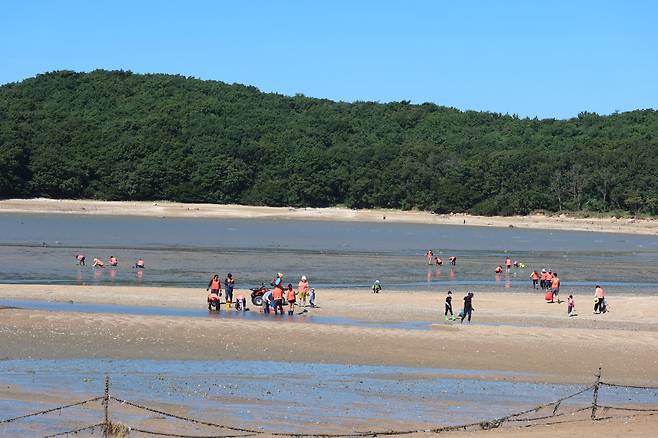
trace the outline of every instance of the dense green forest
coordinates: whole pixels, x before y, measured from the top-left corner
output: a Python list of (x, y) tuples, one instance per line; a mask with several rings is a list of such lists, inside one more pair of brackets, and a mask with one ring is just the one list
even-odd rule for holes
[(658, 214), (658, 112), (650, 109), (603, 116), (584, 112), (572, 120), (530, 119), (485, 112), (462, 111), (433, 104), (355, 102), (348, 103), (305, 97), (263, 93), (254, 87), (168, 75), (99, 70), (89, 73), (55, 72), (0, 87), (0, 197), (87, 198), (113, 200), (162, 200), (263, 205), (377, 207), (504, 215), (536, 211), (622, 211)]

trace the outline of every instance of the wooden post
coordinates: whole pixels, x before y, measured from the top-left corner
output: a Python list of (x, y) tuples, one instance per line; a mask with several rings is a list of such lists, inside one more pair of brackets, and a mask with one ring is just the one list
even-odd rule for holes
[(105, 386), (103, 402), (104, 408), (104, 437), (108, 438), (109, 434), (109, 376), (105, 376)]
[(596, 419), (597, 406), (598, 400), (598, 394), (600, 385), (602, 370), (599, 366), (598, 372), (596, 375), (596, 380), (594, 385), (593, 394), (593, 401), (592, 406), (591, 419), (594, 420)]

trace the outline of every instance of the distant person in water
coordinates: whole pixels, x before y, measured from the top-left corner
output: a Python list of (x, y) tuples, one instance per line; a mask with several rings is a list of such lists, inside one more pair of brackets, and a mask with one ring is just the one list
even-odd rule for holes
[(456, 266), (456, 262), (457, 258), (456, 256), (450, 256), (449, 259), (449, 261), (452, 266)]
[(426, 252), (426, 256), (428, 264), (429, 265), (431, 265), (433, 260), (433, 251), (431, 249)]
[(439, 257), (435, 257), (435, 263), (437, 266), (441, 266), (443, 263), (442, 259)]
[(495, 268), (495, 273), (498, 274), (502, 273), (503, 269), (500, 265)]
[(86, 257), (82, 254), (79, 254), (75, 256), (75, 257), (79, 266), (85, 266)]
[(98, 258), (94, 258), (94, 260), (93, 267), (104, 268), (105, 266), (103, 262), (99, 259)]
[[(454, 321), (455, 319), (452, 308), (452, 292), (449, 290), (445, 299), (445, 310), (444, 312), (446, 322), (450, 319)], [(449, 312), (450, 316), (449, 318), (448, 314)]]
[(316, 297), (316, 293), (314, 288), (311, 288), (309, 294), (309, 304), (311, 308), (315, 308), (316, 307), (315, 302)]
[(146, 268), (145, 267), (145, 263), (143, 259), (141, 257), (135, 264), (135, 268), (142, 269)]
[(115, 267), (118, 265), (118, 259), (114, 256), (113, 255), (109, 257), (108, 262), (109, 265)]
[(461, 322), (462, 324), (464, 320), (466, 317), (469, 323), (471, 320), (471, 315), (474, 310), (472, 303), (472, 300), (474, 295), (472, 292), (468, 292), (468, 293), (464, 298), (464, 306), (461, 317)]
[(372, 286), (372, 289), (373, 293), (378, 293), (380, 292), (382, 288), (379, 280), (375, 280), (375, 281)]
[(509, 273), (511, 269), (512, 263), (512, 261), (510, 257), (506, 257), (505, 262), (506, 272)]

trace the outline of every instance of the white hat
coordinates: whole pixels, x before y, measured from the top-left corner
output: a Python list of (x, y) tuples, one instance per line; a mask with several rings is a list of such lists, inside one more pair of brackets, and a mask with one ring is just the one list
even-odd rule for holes
[(302, 275), (301, 280), (303, 281), (307, 281), (307, 277), (304, 275)]
[(379, 280), (375, 280), (375, 284), (379, 284), (381, 282)]
[(541, 273), (542, 272), (546, 272), (546, 269), (542, 269)]

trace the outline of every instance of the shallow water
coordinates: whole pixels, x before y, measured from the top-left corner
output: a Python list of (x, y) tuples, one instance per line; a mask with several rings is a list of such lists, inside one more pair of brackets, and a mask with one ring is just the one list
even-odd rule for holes
[[(84, 399), (102, 395), (104, 374), (111, 376), (111, 393), (116, 397), (152, 406), (155, 401), (161, 405), (183, 406), (189, 409), (189, 416), (208, 419), (208, 412), (220, 412), (223, 417), (234, 419), (244, 427), (291, 431), (323, 431), (325, 422), (350, 431), (354, 424), (377, 424), (378, 419), (401, 424), (410, 423), (427, 425), (460, 424), (497, 417), (554, 400), (579, 390), (582, 386), (507, 382), (494, 379), (507, 376), (506, 372), (349, 365), (255, 361), (174, 361), (85, 359), (81, 360), (16, 360), (0, 361), (0, 385), (14, 385), (22, 390), (56, 394), (66, 394), (75, 399)], [(658, 400), (656, 392), (606, 389), (601, 394), (600, 402), (604, 404), (655, 404)], [(40, 417), (32, 421), (51, 430), (64, 429), (72, 424), (96, 423), (98, 413), (81, 410), (72, 419), (69, 414)], [(53, 406), (45, 403), (1, 400), (2, 419)], [(565, 406), (581, 407), (592, 401), (589, 392), (565, 402)], [(113, 413), (122, 421), (137, 421), (149, 415)], [(14, 425), (0, 426), (0, 434), (10, 434), (26, 425), (23, 421)]]
[[(210, 273), (219, 272), (223, 277), (229, 270), (237, 277), (238, 287), (249, 287), (270, 281), (274, 272), (281, 271), (293, 282), (302, 274), (308, 275), (313, 287), (368, 287), (376, 277), (382, 281), (384, 288), (415, 289), (499, 290), (529, 291), (529, 275), (532, 269), (550, 268), (559, 273), (563, 283), (563, 292), (591, 290), (596, 282), (606, 286), (609, 293), (658, 293), (658, 237), (619, 234), (438, 225), (245, 219), (200, 219), (39, 215), (0, 215), (0, 282), (11, 283), (170, 285), (205, 288)], [(493, 268), (503, 262), (506, 254), (527, 264), (526, 269), (516, 269), (510, 274), (494, 275)], [(429, 247), (447, 263), (447, 256), (458, 255), (458, 266), (427, 266), (423, 255)], [(106, 260), (111, 254), (121, 259), (119, 268), (94, 269), (90, 266), (94, 257)], [(87, 256), (88, 267), (77, 268), (73, 256), (80, 251)], [(139, 271), (129, 268), (139, 256), (146, 260), (147, 269)]]

